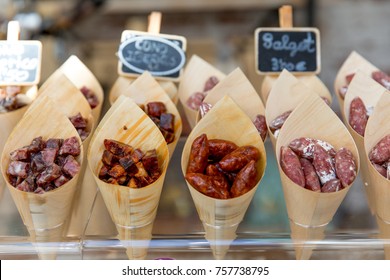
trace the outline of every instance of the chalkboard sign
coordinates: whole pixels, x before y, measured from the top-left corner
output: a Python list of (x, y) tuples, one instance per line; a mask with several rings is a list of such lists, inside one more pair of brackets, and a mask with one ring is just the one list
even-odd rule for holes
[(180, 36), (164, 35), (163, 34), (153, 35), (145, 32), (129, 31), (124, 31), (122, 34), (122, 38), (118, 53), (119, 60), (118, 71), (120, 75), (127, 76), (140, 76), (144, 71), (148, 71), (156, 78), (176, 81), (179, 80), (186, 57), (185, 58), (186, 39)]
[(320, 70), (320, 38), (318, 29), (314, 28), (296, 28), (292, 29), (268, 28), (258, 28), (255, 32), (256, 71), (260, 74), (274, 74), (279, 73), (284, 69), (296, 73), (310, 73), (317, 74)]
[(34, 85), (39, 83), (40, 75), (42, 46), (39, 41), (0, 41), (0, 85)]

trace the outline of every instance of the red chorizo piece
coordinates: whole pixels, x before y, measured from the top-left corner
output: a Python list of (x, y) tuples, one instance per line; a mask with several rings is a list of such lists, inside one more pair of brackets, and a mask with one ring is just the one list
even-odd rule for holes
[(226, 140), (218, 139), (210, 139), (209, 141), (208, 139), (209, 155), (209, 159), (216, 161), (218, 161), (238, 148), (238, 146), (234, 143), (230, 141)]
[(314, 144), (318, 144), (325, 149), (330, 156), (334, 157), (336, 153), (336, 152), (333, 146), (327, 142), (321, 140), (305, 137), (300, 137), (302, 138), (297, 138), (291, 141), (289, 145), (290, 148), (300, 157), (306, 158), (310, 160), (314, 159), (313, 158)]
[(287, 111), (277, 117), (270, 122), (269, 126), (272, 132), (274, 133), (274, 131), (280, 129), (283, 125), (287, 118), (288, 118), (292, 111), (290, 110), (288, 111)]
[(283, 146), (281, 147), (280, 164), (282, 169), (286, 175), (288, 177), (295, 183), (302, 187), (305, 187), (305, 179), (301, 164), (297, 155), (288, 147)]
[(370, 152), (369, 154), (369, 158), (371, 162), (382, 165), (385, 162), (389, 161), (390, 157), (390, 134), (382, 138), (373, 148)]
[(203, 173), (208, 163), (209, 149), (208, 140), (206, 134), (202, 134), (196, 138), (192, 144), (190, 153), (189, 157), (189, 161), (186, 173)]
[(246, 193), (252, 189), (256, 184), (257, 180), (257, 172), (255, 162), (254, 160), (251, 160), (246, 166), (239, 171), (234, 181), (230, 191), (231, 191), (232, 197), (237, 197), (242, 195)]
[(243, 146), (238, 148), (224, 157), (219, 161), (219, 165), (222, 170), (226, 172), (234, 172), (239, 170), (252, 160), (257, 161), (260, 157), (260, 153), (258, 149), (256, 147), (248, 145), (249, 146)]
[(359, 135), (364, 136), (365, 129), (368, 121), (367, 112), (366, 108), (362, 99), (358, 97), (355, 97), (351, 102), (350, 106), (349, 119), (349, 123), (351, 126)]
[(321, 187), (318, 176), (317, 175), (314, 167), (310, 161), (304, 158), (301, 158), (300, 161), (303, 171), (305, 178), (305, 188), (316, 192), (321, 192)]
[(324, 193), (335, 192), (341, 190), (342, 188), (340, 181), (341, 180), (335, 179), (331, 179), (333, 180), (329, 180), (326, 184), (325, 183), (321, 190)]
[(226, 199), (230, 197), (228, 189), (228, 182), (224, 177), (220, 176), (210, 176), (198, 173), (187, 173), (185, 177), (186, 179), (195, 189), (204, 194), (211, 197), (221, 199)]
[(253, 122), (263, 141), (264, 142), (267, 136), (267, 133), (268, 131), (265, 116), (258, 114)]
[(336, 179), (336, 174), (335, 169), (332, 158), (326, 151), (323, 147), (318, 144), (316, 144), (315, 146), (314, 144), (313, 157), (313, 165), (319, 178), (322, 185), (326, 184), (329, 180)]
[(154, 117), (158, 117), (158, 119), (161, 115), (162, 114), (167, 112), (166, 107), (164, 103), (163, 102), (159, 102), (155, 101), (157, 102), (150, 102), (146, 105), (147, 109), (147, 114), (150, 116)]
[(220, 171), (215, 164), (209, 164), (206, 168), (205, 174), (209, 176), (224, 176), (221, 169)]
[(336, 154), (335, 159), (335, 166), (336, 174), (338, 178), (340, 181), (342, 188), (344, 188), (352, 184), (352, 183), (356, 177), (357, 173), (356, 166), (352, 152), (345, 148), (341, 148)]

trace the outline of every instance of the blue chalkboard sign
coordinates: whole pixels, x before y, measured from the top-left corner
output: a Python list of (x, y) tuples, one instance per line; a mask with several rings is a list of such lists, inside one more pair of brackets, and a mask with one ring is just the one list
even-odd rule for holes
[(317, 74), (320, 70), (320, 38), (318, 29), (314, 28), (297, 28), (291, 29), (269, 28), (258, 28), (255, 32), (256, 69), (259, 74), (274, 74), (279, 73), (284, 69), (296, 73), (310, 73)]
[(145, 71), (150, 72), (154, 77), (159, 78), (173, 80), (177, 80), (179, 79), (186, 60), (185, 50), (186, 46), (186, 40), (184, 37), (160, 34), (156, 35), (152, 35), (148, 33), (133, 31), (125, 31), (122, 35), (122, 41), (119, 47), (118, 53), (119, 61), (118, 71), (120, 75), (129, 76), (139, 76)]
[(39, 83), (41, 66), (41, 60), (42, 46), (39, 41), (0, 41), (0, 85), (34, 85)]

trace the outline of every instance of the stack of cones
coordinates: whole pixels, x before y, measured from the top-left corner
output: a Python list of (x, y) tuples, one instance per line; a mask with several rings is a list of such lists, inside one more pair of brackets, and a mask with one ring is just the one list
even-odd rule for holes
[[(91, 141), (88, 153), (88, 162), (91, 170), (97, 183), (111, 217), (118, 231), (120, 240), (126, 248), (129, 259), (143, 259), (147, 256), (148, 245), (152, 235), (152, 227), (156, 214), (169, 160), (169, 154), (167, 145), (161, 133), (150, 118), (139, 108), (137, 104), (128, 97), (120, 96), (103, 118), (96, 130)], [(136, 189), (118, 185), (108, 184), (98, 178), (98, 174), (102, 165), (101, 159), (104, 149), (104, 139), (113, 139), (140, 149), (144, 151), (152, 149), (156, 149), (161, 173), (160, 177), (153, 183), (145, 187)]]
[(370, 210), (373, 215), (375, 214), (375, 205), (374, 192), (372, 187), (369, 181), (368, 165), (372, 165), (368, 161), (364, 160), (365, 156), (364, 141), (364, 137), (356, 132), (349, 123), (349, 119), (350, 107), (352, 100), (357, 97), (361, 98), (367, 108), (371, 107), (374, 108), (382, 95), (386, 93), (386, 89), (372, 79), (361, 71), (359, 70), (355, 75), (348, 87), (347, 93), (346, 93), (344, 101), (344, 108), (345, 124), (353, 138), (357, 146), (359, 151), (359, 155), (361, 159), (361, 168), (360, 168), (362, 180), (363, 181)]
[(380, 235), (384, 241), (385, 255), (386, 260), (390, 260), (390, 181), (377, 172), (373, 166), (369, 161), (368, 156), (373, 147), (386, 135), (390, 134), (390, 116), (388, 112), (390, 104), (390, 94), (387, 90), (378, 101), (374, 110), (368, 121), (365, 132), (364, 143), (365, 155), (364, 159), (367, 163), (370, 186), (373, 190), (376, 219), (379, 227)]
[(189, 123), (191, 128), (195, 128), (198, 111), (191, 108), (187, 105), (187, 101), (189, 97), (193, 94), (197, 92), (202, 92), (204, 87), (205, 82), (212, 76), (217, 77), (220, 81), (225, 78), (225, 74), (224, 74), (217, 69), (201, 58), (195, 55), (193, 55), (186, 66), (180, 81), (178, 92), (179, 99), (182, 105), (187, 119)]
[(187, 168), (192, 142), (199, 136), (204, 133), (207, 135), (208, 139), (220, 139), (232, 141), (238, 146), (249, 145), (253, 145), (260, 151), (261, 157), (256, 166), (258, 176), (256, 185), (253, 189), (241, 196), (225, 200), (212, 198), (200, 193), (187, 182), (188, 187), (200, 218), (205, 230), (205, 237), (210, 243), (213, 254), (216, 259), (224, 259), (231, 243), (235, 239), (237, 228), (242, 220), (251, 201), (264, 174), (266, 163), (266, 154), (263, 142), (257, 130), (249, 118), (230, 97), (225, 96), (218, 102), (213, 107), (199, 122), (189, 135), (183, 149), (181, 164), (183, 174), (185, 175)]
[[(31, 237), (31, 241), (35, 244), (42, 242), (60, 242), (62, 237), (62, 233), (71, 208), (73, 197), (76, 190), (79, 173), (68, 182), (59, 188), (43, 194), (38, 194), (20, 191), (15, 188), (7, 181), (7, 186), (22, 218), (23, 222), (26, 226)], [(35, 137), (41, 136), (45, 139), (52, 138), (60, 138), (64, 139), (74, 136), (81, 142), (77, 132), (69, 120), (48, 97), (43, 97), (28, 111), (14, 129), (5, 144), (1, 160), (2, 175), (6, 178), (6, 172), (10, 159), (10, 152), (14, 150), (30, 144)], [(46, 250), (46, 246), (36, 246), (40, 259), (55, 259), (58, 245), (57, 243), (54, 250)], [(78, 159), (80, 166), (83, 161), (83, 149), (81, 145), (81, 152)]]
[(339, 191), (331, 193), (318, 193), (301, 187), (289, 179), (283, 171), (280, 165), (280, 150), (282, 146), (287, 146), (292, 140), (302, 137), (308, 137), (325, 141), (333, 145), (336, 150), (344, 147), (350, 150), (354, 156), (358, 173), (359, 167), (359, 155), (353, 139), (343, 124), (337, 116), (325, 102), (316, 95), (311, 95), (306, 97), (304, 101), (296, 107), (284, 124), (277, 139), (276, 146), (276, 154), (288, 215), (290, 220), (291, 236), (294, 242), (297, 259), (309, 259), (312, 253), (314, 247), (313, 242), (323, 239), (326, 226), (332, 219), (338, 208), (351, 186), (349, 186)]

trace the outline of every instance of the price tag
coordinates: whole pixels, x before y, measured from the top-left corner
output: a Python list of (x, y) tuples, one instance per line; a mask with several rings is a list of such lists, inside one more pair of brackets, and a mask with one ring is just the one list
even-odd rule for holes
[(294, 73), (315, 74), (320, 73), (320, 38), (318, 29), (314, 28), (291, 28), (287, 29), (275, 28), (258, 28), (255, 32), (256, 69), (259, 74), (275, 74), (279, 73), (284, 69)]
[(159, 34), (153, 34), (145, 32), (133, 31), (126, 30), (122, 33), (121, 42), (118, 52), (119, 61), (118, 68), (119, 75), (132, 77), (141, 75), (145, 71), (149, 71), (155, 78), (175, 81), (179, 80), (186, 60), (186, 56), (185, 52), (186, 48), (186, 40), (183, 36), (178, 36)]
[(0, 41), (0, 85), (34, 85), (39, 83), (41, 68), (41, 64), (42, 44), (38, 41)]

